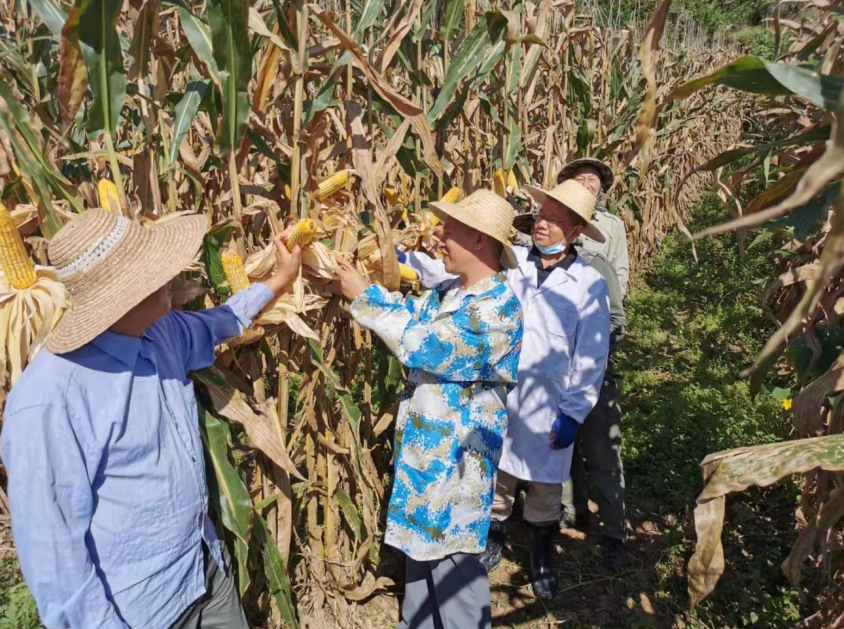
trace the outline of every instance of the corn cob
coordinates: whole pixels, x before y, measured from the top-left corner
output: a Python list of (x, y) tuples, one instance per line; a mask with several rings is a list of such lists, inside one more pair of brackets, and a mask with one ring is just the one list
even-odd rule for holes
[(419, 277), (415, 270), (405, 264), (399, 263), (400, 276), (403, 283), (410, 283), (418, 281)]
[(222, 264), (225, 277), (233, 294), (244, 290), (250, 286), (250, 282), (246, 273), (243, 262), (239, 254), (233, 250), (227, 247), (222, 254)]
[(100, 207), (108, 211), (120, 213), (120, 205), (118, 189), (115, 184), (106, 178), (102, 178), (97, 185), (98, 195)]
[(28, 288), (36, 282), (36, 276), (33, 263), (27, 254), (23, 241), (16, 227), (9, 210), (0, 202), (0, 263), (8, 281), (14, 288), (22, 290)]
[(318, 189), (313, 196), (315, 200), (322, 202), (328, 199), (345, 186), (349, 180), (349, 175), (347, 171), (342, 171), (332, 175), (318, 183)]
[(507, 176), (507, 189), (514, 192), (518, 187), (518, 182), (515, 175), (514, 170), (511, 169)]
[(458, 201), (460, 194), (460, 189), (456, 187), (452, 187), (448, 192), (444, 194), (440, 201), (440, 202), (445, 203), (455, 203)]
[(311, 219), (304, 219), (299, 221), (287, 237), (287, 245), (290, 252), (297, 245), (303, 248), (310, 244), (316, 238), (316, 223)]
[(385, 195), (389, 205), (391, 207), (404, 205), (404, 200), (400, 194), (393, 188), (385, 188)]
[[(452, 187), (449, 191), (445, 193), (439, 202), (444, 203), (455, 203), (459, 200), (460, 194), (460, 189), (456, 187)], [(441, 222), (434, 213), (430, 212), (428, 214), (430, 224), (434, 227), (437, 227)]]
[(494, 174), (493, 178), (494, 188), (495, 193), (502, 197), (502, 198), (506, 198), (507, 194), (506, 189), (506, 178), (503, 169), (498, 169)]

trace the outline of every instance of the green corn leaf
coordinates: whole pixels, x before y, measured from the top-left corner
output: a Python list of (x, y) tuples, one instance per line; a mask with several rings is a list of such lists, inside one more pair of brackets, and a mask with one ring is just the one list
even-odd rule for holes
[(666, 102), (686, 98), (704, 87), (715, 84), (728, 86), (743, 91), (761, 94), (798, 96), (825, 110), (834, 111), (838, 106), (838, 100), (844, 88), (844, 79), (828, 75), (824, 75), (793, 65), (774, 63), (752, 56), (744, 56), (706, 76), (692, 80), (676, 88), (668, 95)]
[(270, 589), (270, 593), (275, 601), (284, 622), (283, 626), (293, 629), (299, 628), (284, 560), (275, 541), (269, 534), (266, 523), (262, 517), (256, 515), (254, 519), (254, 530), (255, 542), (261, 553), (263, 560), (263, 567)]
[(427, 114), (429, 121), (433, 122), (442, 114), (454, 98), (460, 83), (464, 80), (471, 77), (472, 72), (491, 58), (495, 57), (494, 53), (500, 45), (502, 54), (507, 30), (507, 19), (499, 12), (487, 12), (478, 22), (459, 48), (452, 61), (440, 92), (435, 102)]
[(201, 20), (184, 6), (179, 6), (180, 23), (194, 52), (199, 59), (206, 67), (213, 80), (219, 85), (221, 83), (217, 64), (213, 55), (211, 31), (207, 24)]
[(380, 17), (385, 4), (384, 0), (369, 0), (366, 4), (353, 34), (355, 41), (359, 44), (363, 42), (366, 29), (372, 27)]
[(61, 8), (57, 4), (56, 0), (29, 0), (29, 4), (41, 20), (45, 23), (52, 34), (56, 37), (61, 37), (63, 28), (67, 20), (67, 16)]
[(76, 0), (81, 8), (78, 31), (79, 43), (87, 69), (93, 100), (88, 117), (88, 133), (105, 132), (114, 137), (116, 133), (118, 120), (126, 95), (126, 76), (124, 72), (122, 51), (116, 25), (122, 4), (108, 0)]
[(209, 498), (215, 510), (220, 516), (223, 526), (235, 536), (234, 556), (237, 564), (238, 588), (241, 595), (246, 591), (250, 584), (248, 561), (248, 551), (254, 513), (250, 494), (244, 482), (229, 459), (229, 454), (231, 447), (231, 436), (229, 426), (204, 409), (200, 409), (199, 418), (200, 435), (204, 446), (209, 490)]
[(175, 163), (180, 147), (190, 128), (191, 124), (210, 85), (210, 80), (193, 81), (188, 84), (186, 91), (175, 108), (175, 118), (173, 128), (173, 136), (170, 148), (169, 159), (171, 164)]
[(440, 37), (444, 42), (448, 42), (451, 38), (460, 22), (464, 11), (464, 0), (446, 0), (445, 13), (440, 29)]
[(220, 75), (222, 98), (222, 124), (217, 136), (217, 143), (220, 150), (225, 153), (237, 149), (246, 129), (246, 123), (250, 110), (247, 89), (252, 70), (252, 48), (250, 43), (248, 22), (249, 10), (249, 0), (208, 0), (208, 12), (214, 58)]

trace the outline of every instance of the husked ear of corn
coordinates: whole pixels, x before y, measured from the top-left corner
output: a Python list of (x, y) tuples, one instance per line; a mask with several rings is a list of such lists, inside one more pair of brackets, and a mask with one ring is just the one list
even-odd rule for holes
[(460, 194), (460, 189), (456, 187), (452, 187), (448, 192), (446, 192), (440, 200), (440, 202), (447, 203), (455, 203), (459, 200)]
[(403, 263), (399, 263), (400, 276), (403, 283), (410, 283), (418, 281), (419, 277), (415, 270)]
[(287, 245), (290, 252), (297, 245), (303, 248), (312, 243), (316, 236), (316, 224), (314, 220), (310, 219), (301, 219), (296, 225), (287, 237)]
[(234, 250), (230, 248), (226, 248), (221, 255), (224, 274), (230, 288), (233, 294), (249, 288), (250, 282), (246, 273), (243, 262), (239, 254)]
[(345, 170), (332, 175), (318, 183), (318, 189), (314, 194), (314, 199), (320, 202), (327, 200), (346, 185), (349, 180), (349, 173)]
[[(445, 193), (439, 201), (443, 203), (455, 203), (459, 200), (461, 190), (457, 187), (452, 187), (449, 191)], [(440, 219), (432, 212), (428, 212), (428, 218), (431, 226), (436, 227), (441, 223)]]
[(511, 169), (508, 173), (507, 178), (507, 189), (514, 192), (518, 187), (518, 182), (515, 175), (514, 170)]
[(393, 188), (389, 187), (385, 189), (385, 195), (389, 205), (391, 207), (404, 205), (404, 200), (400, 194)]
[(114, 183), (107, 178), (99, 179), (97, 186), (99, 203), (101, 208), (112, 212), (121, 213), (118, 189)]
[(19, 290), (28, 288), (34, 284), (36, 280), (34, 265), (27, 253), (21, 236), (15, 225), (10, 212), (4, 205), (0, 202), (0, 264), (10, 285)]
[(504, 171), (502, 169), (498, 169), (494, 174), (493, 178), (494, 188), (495, 193), (502, 197), (502, 198), (506, 198), (507, 194), (506, 187), (506, 179)]

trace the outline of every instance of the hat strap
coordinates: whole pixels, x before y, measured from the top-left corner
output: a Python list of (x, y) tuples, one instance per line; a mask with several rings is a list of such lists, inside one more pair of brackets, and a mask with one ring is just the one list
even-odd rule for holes
[(66, 265), (56, 268), (59, 279), (64, 282), (79, 273), (88, 272), (102, 261), (121, 239), (128, 229), (130, 221), (124, 217), (117, 217), (115, 223), (109, 233), (99, 238), (78, 256)]

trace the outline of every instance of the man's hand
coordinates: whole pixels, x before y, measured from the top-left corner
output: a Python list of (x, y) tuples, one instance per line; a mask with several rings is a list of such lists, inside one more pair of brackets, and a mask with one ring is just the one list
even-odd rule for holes
[(339, 278), (338, 283), (340, 291), (348, 300), (353, 300), (369, 287), (370, 283), (361, 275), (351, 262), (343, 258), (338, 258), (338, 262)]
[(552, 449), (564, 449), (572, 445), (576, 439), (579, 426), (578, 422), (565, 414), (559, 412), (557, 417), (552, 425), (551, 431), (549, 435)]
[(286, 286), (297, 276), (301, 263), (301, 250), (299, 246), (295, 246), (292, 252), (287, 249), (286, 240), (287, 231), (274, 237), (273, 242), (275, 249), (277, 264), (277, 268), (275, 274), (264, 283), (275, 293), (279, 293)]

